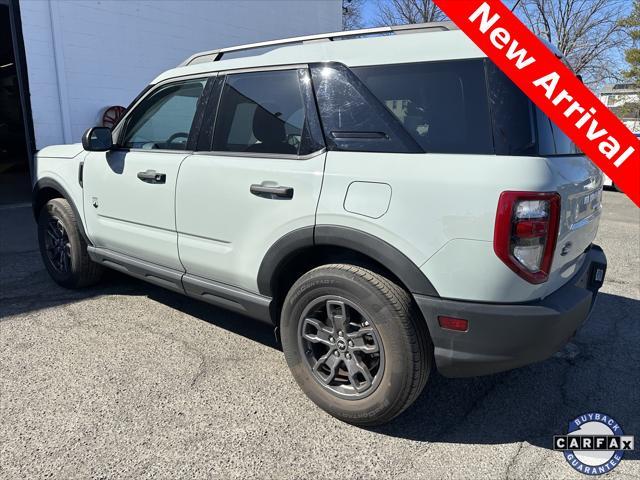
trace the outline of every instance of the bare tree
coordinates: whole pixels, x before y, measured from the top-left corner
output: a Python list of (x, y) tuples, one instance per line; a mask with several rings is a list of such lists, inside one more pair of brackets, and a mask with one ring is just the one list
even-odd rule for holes
[(621, 25), (628, 34), (631, 41), (630, 48), (626, 51), (625, 56), (626, 62), (628, 63), (629, 69), (623, 73), (625, 79), (630, 80), (635, 84), (640, 86), (640, 0), (635, 0), (633, 9), (630, 15), (621, 21)]
[(378, 6), (377, 20), (379, 24), (386, 25), (395, 25), (410, 24), (439, 21), (444, 21), (446, 17), (433, 0), (378, 0), (377, 6)]
[(362, 28), (363, 26), (362, 10), (365, 0), (342, 0), (342, 30), (352, 30)]
[(586, 83), (596, 87), (606, 80), (616, 79), (619, 74), (619, 64), (618, 59), (628, 39), (625, 35), (620, 21), (623, 16), (629, 0), (522, 0), (515, 11), (534, 33), (546, 39), (558, 47), (578, 74), (582, 75)]

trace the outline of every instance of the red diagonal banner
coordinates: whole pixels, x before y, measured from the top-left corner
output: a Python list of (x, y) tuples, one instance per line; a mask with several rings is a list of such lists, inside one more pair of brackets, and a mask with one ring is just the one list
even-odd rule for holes
[(434, 0), (444, 12), (559, 128), (640, 207), (640, 142), (630, 130), (601, 102), (547, 46), (543, 43), (499, 0)]

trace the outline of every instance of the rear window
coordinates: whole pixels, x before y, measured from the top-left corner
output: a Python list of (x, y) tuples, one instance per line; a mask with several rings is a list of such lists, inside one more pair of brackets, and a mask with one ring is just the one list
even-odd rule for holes
[(425, 152), (447, 153), (492, 154), (493, 149), (489, 110), (484, 79), (484, 60), (473, 60), (373, 66), (353, 68), (352, 70), (373, 94), (400, 122), (406, 130)]

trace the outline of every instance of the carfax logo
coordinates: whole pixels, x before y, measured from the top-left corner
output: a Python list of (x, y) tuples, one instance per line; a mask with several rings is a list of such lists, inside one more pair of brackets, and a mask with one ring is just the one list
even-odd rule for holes
[(634, 449), (634, 436), (624, 435), (620, 425), (611, 417), (602, 413), (586, 413), (575, 418), (569, 423), (567, 435), (560, 435), (554, 436), (554, 449), (563, 451), (566, 461), (576, 470), (587, 475), (598, 475), (607, 473), (617, 466), (622, 459), (624, 451), (630, 451)]

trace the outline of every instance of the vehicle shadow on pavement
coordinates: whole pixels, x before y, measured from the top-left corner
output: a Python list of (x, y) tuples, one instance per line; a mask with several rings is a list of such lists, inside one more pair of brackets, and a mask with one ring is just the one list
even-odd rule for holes
[[(494, 444), (524, 442), (548, 449), (552, 448), (552, 436), (565, 433), (570, 420), (583, 413), (602, 412), (616, 419), (628, 435), (640, 436), (640, 301), (625, 297), (601, 293), (592, 315), (575, 337), (562, 351), (546, 361), (501, 374), (467, 379), (447, 379), (433, 371), (425, 390), (413, 406), (389, 424), (368, 430), (385, 435), (427, 442)], [(96, 287), (75, 291), (64, 289), (54, 284), (45, 271), (37, 250), (30, 249), (8, 255), (0, 253), (0, 319), (33, 311), (82, 301), (106, 295), (144, 296), (213, 325), (273, 348), (279, 348), (275, 341), (272, 327), (260, 322), (108, 270), (103, 281)], [(640, 450), (625, 453), (625, 459), (640, 460)]]
[(146, 292), (148, 298), (157, 301), (186, 314), (233, 333), (275, 349), (280, 349), (275, 338), (273, 326), (249, 317), (226, 310), (192, 298), (157, 287), (149, 286), (153, 288)]
[[(566, 347), (548, 360), (508, 372), (488, 376), (464, 379), (451, 379), (443, 377), (433, 371), (425, 390), (415, 404), (390, 424), (370, 430), (391, 436), (429, 442), (494, 444), (525, 442), (548, 449), (552, 448), (553, 435), (565, 434), (570, 420), (586, 412), (600, 412), (609, 415), (619, 422), (625, 434), (640, 436), (640, 301), (610, 294), (600, 293), (592, 315)], [(640, 452), (637, 447), (634, 452), (625, 452), (625, 459), (640, 460)]]
[(121, 295), (144, 296), (194, 317), (272, 348), (279, 348), (275, 340), (273, 327), (248, 317), (218, 308), (203, 302), (164, 289), (110, 270), (106, 271), (99, 285), (79, 290), (70, 290), (57, 286), (49, 277), (42, 265), (41, 270), (29, 275), (29, 283), (20, 285), (16, 291), (16, 285), (6, 284), (0, 285), (0, 322), (5, 317), (23, 314), (35, 310), (39, 310), (82, 301), (106, 295)]
[(273, 348), (278, 348), (274, 335), (273, 327), (255, 320), (164, 289), (111, 270), (106, 270), (99, 284), (93, 287), (76, 290), (66, 289), (55, 284), (47, 273), (37, 250), (30, 249), (20, 252), (4, 253), (0, 251), (0, 322), (5, 317), (23, 314), (33, 311), (82, 301), (107, 295), (129, 295), (136, 296), (143, 295), (170, 307), (234, 333)]
[(93, 287), (77, 290), (65, 289), (55, 284), (45, 270), (38, 247), (35, 221), (31, 216), (31, 210), (29, 206), (5, 209), (0, 212), (0, 323), (4, 318), (30, 312), (83, 301), (107, 295), (120, 295), (145, 296), (200, 319), (273, 348), (277, 348), (272, 327), (241, 315), (232, 313), (135, 279), (114, 271), (107, 270), (99, 284)]

